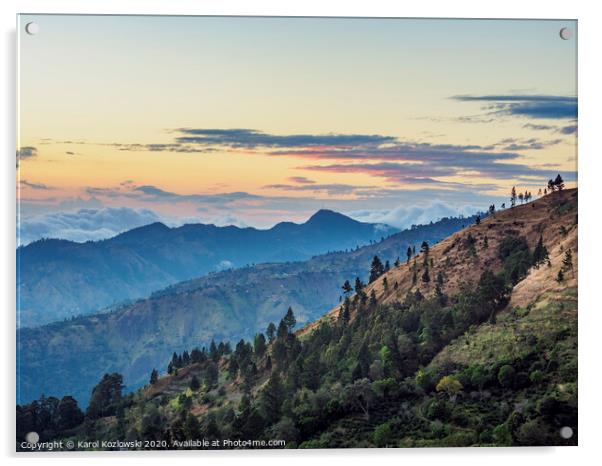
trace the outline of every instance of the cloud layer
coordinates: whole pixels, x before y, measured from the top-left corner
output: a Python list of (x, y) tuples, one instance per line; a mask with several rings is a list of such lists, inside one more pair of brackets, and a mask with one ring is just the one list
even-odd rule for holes
[(406, 205), (402, 205), (390, 210), (373, 210), (349, 212), (349, 215), (358, 220), (371, 223), (384, 223), (401, 229), (405, 229), (414, 225), (427, 224), (431, 221), (435, 221), (445, 217), (469, 216), (486, 209), (481, 206), (480, 208), (474, 205), (452, 205), (441, 202), (434, 202), (424, 206), (417, 206), (409, 207)]
[(127, 230), (162, 220), (153, 212), (146, 209), (133, 209), (125, 207), (119, 208), (85, 209), (68, 212), (59, 212), (40, 215), (20, 219), (17, 229), (17, 236), (20, 244), (27, 244), (41, 238), (58, 238), (81, 242), (108, 238)]

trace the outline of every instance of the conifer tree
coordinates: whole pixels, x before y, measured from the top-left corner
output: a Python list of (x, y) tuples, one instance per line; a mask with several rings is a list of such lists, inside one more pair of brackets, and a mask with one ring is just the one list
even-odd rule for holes
[(266, 331), (266, 335), (267, 333), (269, 343), (271, 343), (273, 340), (276, 332), (276, 328), (275, 324), (271, 322), (268, 326)]
[(560, 174), (558, 174), (553, 183), (557, 190), (562, 191), (564, 188), (564, 181)]
[(571, 271), (574, 278), (574, 272), (572, 258), (572, 251), (570, 248), (565, 251), (564, 259), (563, 257), (561, 272), (565, 273)]
[(372, 262), (370, 272), (369, 282), (372, 283), (384, 273), (384, 267), (379, 257), (375, 255)]
[(200, 388), (200, 383), (198, 377), (195, 375), (194, 374), (190, 382), (189, 386), (191, 390), (196, 391)]
[(293, 312), (292, 307), (289, 306), (289, 307), (286, 314), (283, 319), (283, 321), (287, 328), (289, 334), (290, 333), (291, 333), (296, 324), (296, 319)]
[(349, 281), (350, 280), (345, 280), (344, 285), (343, 283), (342, 289), (345, 294), (348, 294), (352, 292), (353, 290)]
[(219, 374), (217, 365), (214, 363), (209, 363), (206, 370), (205, 377), (205, 383), (209, 390), (210, 390), (216, 386), (218, 382), (218, 376)]
[(541, 263), (545, 262), (548, 258), (548, 251), (543, 242), (542, 234), (540, 237), (536, 246), (533, 253), (533, 261), (534, 265), (538, 267)]
[(151, 373), (149, 383), (152, 385), (156, 384), (158, 380), (158, 371), (155, 369), (153, 369)]
[(374, 289), (372, 289), (370, 295), (370, 304), (371, 306), (375, 306), (377, 303), (376, 294)]
[(558, 282), (562, 282), (564, 279), (564, 274), (562, 269), (561, 268), (558, 272), (556, 280)]
[(421, 278), (423, 282), (428, 284), (430, 282), (430, 278), (429, 271), (428, 267), (425, 267)]
[(212, 338), (210, 345), (209, 351), (209, 355), (212, 360), (216, 362), (218, 361), (220, 356), (219, 353), (217, 346), (214, 340)]
[(355, 292), (358, 293), (363, 289), (364, 285), (358, 276), (357, 278), (356, 276), (355, 283)]
[(265, 354), (266, 348), (266, 340), (263, 334), (264, 333), (259, 333), (255, 336), (254, 341), (254, 352), (257, 357), (260, 358)]

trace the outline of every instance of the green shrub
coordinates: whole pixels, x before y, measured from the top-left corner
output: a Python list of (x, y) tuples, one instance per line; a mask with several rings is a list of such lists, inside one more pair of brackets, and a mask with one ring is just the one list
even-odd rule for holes
[(543, 371), (539, 370), (534, 370), (530, 373), (529, 377), (531, 381), (533, 384), (537, 384), (541, 383), (544, 377)]
[(376, 446), (381, 447), (385, 447), (391, 444), (393, 437), (393, 432), (390, 424), (387, 422), (376, 427), (373, 434), (373, 440)]
[(513, 385), (516, 374), (515, 369), (510, 365), (504, 365), (499, 369), (498, 376), (498, 380), (501, 386), (507, 388)]

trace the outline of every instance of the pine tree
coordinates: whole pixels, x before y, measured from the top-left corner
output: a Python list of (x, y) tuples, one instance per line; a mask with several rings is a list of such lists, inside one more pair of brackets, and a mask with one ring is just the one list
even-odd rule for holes
[(122, 399), (123, 379), (122, 375), (117, 373), (105, 374), (99, 383), (93, 389), (89, 404), (86, 412), (86, 416), (91, 419), (97, 419), (106, 416), (115, 415), (117, 409)]
[(379, 257), (375, 255), (372, 262), (370, 272), (369, 282), (371, 283), (373, 282), (381, 276), (384, 272), (384, 267)]
[(259, 358), (261, 358), (264, 354), (266, 350), (266, 340), (263, 334), (264, 333), (260, 333), (255, 336), (254, 341), (254, 349), (255, 355)]
[(346, 297), (342, 307), (341, 306), (340, 318), (345, 325), (350, 319), (350, 301), (348, 297)]
[(428, 267), (425, 267), (421, 278), (422, 282), (427, 283), (427, 285), (430, 281), (430, 278), (429, 271)]
[(572, 258), (572, 251), (570, 248), (565, 251), (565, 255), (563, 259), (562, 264), (561, 271), (564, 273), (571, 271), (574, 278), (574, 272)]
[(284, 319), (281, 319), (277, 329), (277, 338), (280, 339), (285, 339), (288, 335), (289, 333), (288, 328), (284, 321)]
[(172, 364), (172, 369), (176, 369), (180, 367), (178, 355), (175, 351), (172, 355), (171, 366)]
[(355, 283), (355, 292), (358, 293), (363, 289), (364, 285), (358, 276), (357, 278), (356, 276)]
[(565, 185), (564, 186), (564, 181), (560, 174), (558, 174), (553, 183), (557, 190), (558, 189), (560, 191), (564, 189)]
[(345, 280), (344, 284), (343, 284), (342, 289), (346, 295), (352, 292), (353, 290), (349, 281), (350, 280)]
[(513, 186), (511, 190), (511, 195), (510, 199), (511, 203), (511, 207), (514, 207), (516, 204), (517, 197), (516, 188)]
[(219, 357), (220, 357), (218, 349), (216, 344), (214, 340), (212, 339), (210, 344), (209, 355), (212, 360), (216, 362), (219, 361)]
[(376, 294), (374, 289), (372, 289), (370, 295), (370, 304), (371, 306), (375, 306), (377, 303)]
[(196, 375), (193, 375), (193, 376), (190, 382), (189, 386), (191, 390), (196, 391), (200, 388), (200, 383)]
[(260, 402), (264, 416), (270, 423), (274, 423), (280, 418), (282, 405), (286, 394), (278, 372), (273, 372), (270, 377), (261, 395), (261, 400)]
[(558, 272), (556, 280), (558, 282), (562, 282), (564, 279), (564, 274), (561, 268)]
[(156, 384), (158, 380), (158, 371), (155, 369), (153, 369), (151, 373), (149, 383), (152, 385)]
[(206, 370), (205, 377), (205, 383), (210, 390), (216, 386), (218, 382), (218, 376), (219, 374), (217, 365), (214, 363), (209, 363)]
[(383, 280), (383, 287), (385, 291), (388, 291), (388, 281), (386, 275)]
[(545, 262), (548, 258), (548, 251), (543, 242), (542, 234), (540, 237), (536, 246), (533, 253), (533, 261), (534, 265), (538, 267), (541, 263)]
[(409, 263), (410, 260), (412, 256), (412, 249), (409, 245), (407, 251), (407, 262), (405, 263)]
[(289, 334), (290, 333), (291, 333), (296, 324), (296, 319), (294, 315), (294, 313), (291, 307), (289, 305), (289, 307), (286, 314), (283, 319), (283, 321), (287, 328)]
[(267, 333), (269, 343), (271, 343), (273, 340), (276, 332), (276, 328), (275, 324), (271, 322), (268, 326), (266, 331), (266, 335)]

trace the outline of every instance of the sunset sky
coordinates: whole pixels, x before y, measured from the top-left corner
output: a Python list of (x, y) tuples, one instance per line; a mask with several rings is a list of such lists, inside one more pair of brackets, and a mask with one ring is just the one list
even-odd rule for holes
[[(536, 192), (560, 172), (570, 187), (576, 184), (577, 135), (576, 23), (572, 21), (243, 18), (21, 15), (19, 21), (18, 187), (21, 243), (52, 235), (76, 240), (97, 239), (158, 219), (174, 225), (186, 222), (247, 225), (265, 228), (283, 220), (303, 221), (319, 208), (331, 208), (365, 221), (383, 221), (399, 227), (448, 215), (467, 213), (506, 201), (511, 187)], [(38, 35), (27, 35), (23, 27), (33, 20), (41, 26)], [(569, 41), (559, 38), (559, 29), (569, 26), (575, 34)]]

